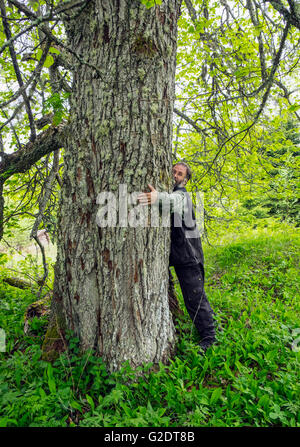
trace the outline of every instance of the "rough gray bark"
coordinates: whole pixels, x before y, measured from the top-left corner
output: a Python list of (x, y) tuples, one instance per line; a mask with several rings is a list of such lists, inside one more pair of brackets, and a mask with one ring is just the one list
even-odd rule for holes
[[(129, 193), (146, 190), (148, 182), (162, 190), (171, 189), (171, 152), (177, 29), (181, 0), (164, 0), (162, 5), (147, 9), (140, 1), (110, 0), (94, 0), (78, 15), (65, 21), (69, 45), (86, 63), (79, 63), (79, 58), (74, 58), (74, 73), (69, 130), (65, 143), (65, 164), (59, 223), (58, 248), (52, 309), (52, 326), (56, 323), (63, 329), (70, 329), (79, 337), (82, 350), (93, 349), (102, 356), (111, 370), (118, 369), (126, 359), (134, 367), (143, 363), (164, 361), (172, 354), (175, 338), (174, 327), (168, 304), (168, 286), (169, 228), (161, 228), (120, 226), (100, 228), (95, 222), (99, 206), (96, 202), (98, 193), (111, 190), (118, 197), (119, 184), (125, 184)], [(51, 325), (46, 340), (56, 339)], [(45, 352), (51, 348), (44, 346)]]

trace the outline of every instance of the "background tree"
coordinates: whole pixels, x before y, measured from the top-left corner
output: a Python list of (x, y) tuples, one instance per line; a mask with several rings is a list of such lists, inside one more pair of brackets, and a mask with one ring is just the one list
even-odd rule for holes
[[(220, 6), (215, 2), (186, 2), (187, 8), (180, 17), (177, 60), (178, 60), (176, 80), (177, 91), (174, 132), (175, 136), (174, 154), (179, 157), (183, 157), (193, 166), (194, 174), (192, 189), (202, 189), (205, 197), (205, 227), (212, 232), (216, 221), (221, 219), (233, 221), (238, 202), (255, 190), (257, 195), (262, 195), (269, 188), (268, 157), (263, 157), (259, 145), (262, 139), (267, 139), (272, 145), (269, 135), (269, 121), (285, 121), (294, 119), (299, 123), (299, 64), (299, 31), (295, 24), (280, 15), (267, 3), (252, 1), (240, 2), (222, 1)], [(265, 175), (260, 175), (262, 169)]]
[(247, 198), (247, 194), (242, 201), (243, 207), (259, 218), (264, 218), (270, 216), (279, 217), (280, 220), (290, 222), (298, 226), (300, 222), (300, 213), (298, 187), (299, 157), (300, 152), (299, 123), (294, 120), (280, 121), (275, 119), (268, 125), (268, 134), (263, 136), (258, 143), (259, 147), (257, 152), (261, 159), (260, 180), (261, 184), (264, 185), (265, 193), (262, 193), (262, 188), (254, 190)]

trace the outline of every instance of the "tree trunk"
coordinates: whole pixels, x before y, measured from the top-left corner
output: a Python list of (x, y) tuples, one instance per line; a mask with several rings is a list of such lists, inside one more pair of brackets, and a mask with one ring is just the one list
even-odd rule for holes
[(180, 306), (175, 290), (174, 281), (171, 273), (169, 270), (169, 288), (168, 293), (169, 303), (169, 307), (172, 314), (172, 317), (174, 325), (176, 325), (178, 319), (182, 319), (184, 317), (184, 313), (180, 307)]
[[(171, 167), (172, 121), (176, 56), (177, 22), (180, 12), (181, 0), (165, 0), (161, 5), (148, 9), (138, 0), (95, 0), (71, 19), (65, 21), (69, 45), (79, 57), (74, 57), (73, 90), (71, 101), (70, 126), (65, 145), (65, 167), (59, 221), (58, 248), (52, 309), (52, 321), (58, 322), (60, 330), (70, 329), (79, 338), (82, 349), (93, 349), (101, 355), (111, 370), (117, 370), (126, 359), (134, 367), (143, 363), (164, 361), (171, 355), (175, 340), (175, 333), (168, 302), (168, 268), (170, 227), (153, 227), (140, 225), (134, 226), (134, 216), (138, 209), (129, 206), (126, 213), (126, 193), (145, 191), (149, 182), (159, 190), (171, 190)], [(104, 190), (115, 194), (117, 207), (122, 207), (117, 212), (115, 226), (99, 227), (99, 196)], [(47, 338), (54, 338), (51, 326)]]

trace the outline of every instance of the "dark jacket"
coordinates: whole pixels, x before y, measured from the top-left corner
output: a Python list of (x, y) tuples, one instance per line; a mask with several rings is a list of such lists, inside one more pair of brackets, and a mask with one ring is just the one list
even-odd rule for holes
[(184, 187), (175, 186), (173, 191), (182, 191), (186, 195), (188, 212), (182, 216), (175, 212), (171, 214), (171, 245), (169, 263), (172, 266), (183, 265), (187, 266), (191, 265), (200, 264), (204, 267), (204, 259), (200, 235), (199, 231), (196, 225), (196, 221), (192, 201), (188, 193)]

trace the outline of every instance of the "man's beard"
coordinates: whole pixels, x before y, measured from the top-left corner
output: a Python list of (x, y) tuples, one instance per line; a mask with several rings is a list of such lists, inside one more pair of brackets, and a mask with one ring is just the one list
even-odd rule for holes
[(176, 182), (174, 179), (174, 188), (176, 186), (180, 187), (184, 187), (185, 186), (185, 182), (183, 181), (179, 182), (181, 181)]

